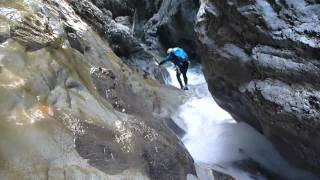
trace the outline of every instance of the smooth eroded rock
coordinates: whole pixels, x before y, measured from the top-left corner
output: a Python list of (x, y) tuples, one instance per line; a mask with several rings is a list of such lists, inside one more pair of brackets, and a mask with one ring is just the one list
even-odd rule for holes
[(205, 75), (211, 92), (218, 104), (230, 112), (236, 120), (247, 122), (271, 139), (274, 144), (286, 158), (300, 167), (319, 173), (320, 167), (319, 156), (320, 152), (319, 115), (319, 85), (318, 81), (320, 71), (319, 67), (320, 29), (319, 12), (314, 8), (319, 7), (319, 3), (314, 1), (271, 1), (267, 0), (241, 1), (208, 0), (203, 2), (198, 13), (196, 29), (198, 35)]

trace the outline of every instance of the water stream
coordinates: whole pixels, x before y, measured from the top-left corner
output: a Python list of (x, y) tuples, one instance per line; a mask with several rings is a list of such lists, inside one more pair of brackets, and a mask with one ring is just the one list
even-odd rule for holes
[[(227, 174), (231, 175), (237, 179), (268, 179), (272, 176), (281, 176), (281, 179), (318, 179), (311, 174), (293, 167), (285, 161), (269, 141), (264, 136), (248, 125), (244, 123), (238, 123), (225, 111), (217, 105), (208, 90), (206, 82), (201, 70), (201, 65), (195, 65), (189, 69), (188, 73), (190, 90), (186, 92), (190, 94), (190, 99), (180, 107), (176, 114), (172, 118), (179, 127), (185, 130), (186, 133), (182, 139), (183, 142), (197, 164), (202, 167), (211, 168)], [(171, 85), (179, 87), (173, 67), (169, 67), (168, 70), (171, 76)], [(246, 165), (249, 161), (251, 166)], [(244, 166), (247, 168), (242, 168)]]

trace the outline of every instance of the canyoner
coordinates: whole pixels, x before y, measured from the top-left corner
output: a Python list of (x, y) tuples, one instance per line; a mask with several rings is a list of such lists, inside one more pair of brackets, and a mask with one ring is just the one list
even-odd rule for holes
[[(186, 90), (188, 90), (188, 83), (187, 72), (189, 65), (190, 61), (189, 61), (187, 53), (181, 48), (177, 47), (173, 48), (169, 48), (167, 51), (167, 55), (164, 59), (164, 60), (159, 63), (159, 66), (169, 61), (170, 61), (175, 64), (176, 76), (180, 85), (181, 89)], [(180, 77), (182, 73), (184, 80), (184, 87)]]
[(174, 0), (0, 0), (0, 180), (33, 179), (40, 180), (53, 179), (88, 179), (103, 180), (108, 179), (153, 180), (212, 180), (217, 179), (240, 180), (320, 180), (320, 84), (317, 80), (320, 76), (320, 0)]

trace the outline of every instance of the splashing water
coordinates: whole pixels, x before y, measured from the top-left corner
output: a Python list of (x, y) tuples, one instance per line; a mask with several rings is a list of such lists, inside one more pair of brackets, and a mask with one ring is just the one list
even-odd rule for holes
[[(179, 108), (179, 111), (172, 118), (179, 127), (185, 130), (186, 135), (181, 139), (197, 164), (211, 168), (230, 175), (238, 179), (267, 179), (261, 175), (254, 175), (239, 169), (235, 164), (247, 160), (252, 160), (260, 166), (274, 174), (281, 176), (286, 179), (318, 179), (310, 173), (295, 168), (288, 164), (281, 156), (273, 146), (264, 136), (248, 125), (244, 123), (237, 123), (232, 119), (231, 115), (218, 106), (207, 89), (207, 85), (200, 66), (195, 66), (188, 70), (189, 86), (192, 89), (186, 92), (192, 96), (189, 100)], [(176, 78), (174, 68), (169, 66), (168, 70), (172, 80), (170, 84), (176, 87), (180, 87)]]

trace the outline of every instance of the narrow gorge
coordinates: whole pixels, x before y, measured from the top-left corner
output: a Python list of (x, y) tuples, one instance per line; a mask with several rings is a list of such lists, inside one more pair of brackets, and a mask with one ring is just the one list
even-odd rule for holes
[[(67, 180), (71, 179), (118, 180), (195, 180), (300, 179), (320, 179), (320, 96), (318, 79), (320, 75), (320, 2), (315, 0), (111, 0), (0, 0), (0, 180), (36, 179)], [(171, 47), (181, 47), (187, 51), (191, 62), (188, 72), (190, 91), (179, 90), (173, 66), (157, 66), (165, 55), (166, 49)]]

